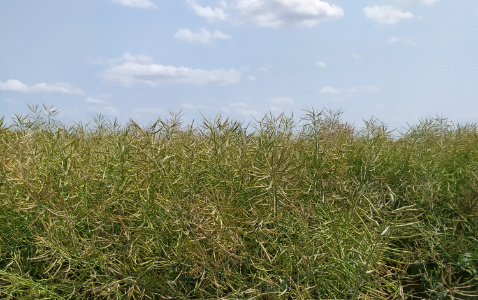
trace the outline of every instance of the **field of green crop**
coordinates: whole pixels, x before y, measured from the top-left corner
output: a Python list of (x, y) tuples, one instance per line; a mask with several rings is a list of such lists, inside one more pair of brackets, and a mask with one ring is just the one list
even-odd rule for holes
[(478, 299), (478, 133), (476, 124), (457, 125), (443, 118), (429, 118), (400, 132), (390, 130), (374, 118), (356, 129), (340, 120), (340, 112), (304, 110), (299, 122), (292, 117), (267, 115), (249, 126), (220, 116), (193, 124), (182, 124), (179, 113), (145, 128), (132, 121), (123, 125), (97, 115), (89, 124), (64, 124), (55, 120), (55, 111), (32, 106), (31, 114), (14, 118), (13, 122), (0, 121), (0, 298), (5, 299)]

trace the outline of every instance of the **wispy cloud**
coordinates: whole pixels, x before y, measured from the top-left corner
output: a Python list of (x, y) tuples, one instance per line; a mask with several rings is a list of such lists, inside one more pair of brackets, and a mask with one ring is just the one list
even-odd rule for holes
[(270, 72), (269, 71), (272, 67), (273, 66), (269, 63), (260, 67), (259, 68), (258, 70), (261, 72), (266, 73)]
[(412, 2), (421, 4), (430, 5), (431, 5), (438, 1), (439, 0), (397, 0), (395, 1), (402, 2)]
[(185, 28), (183, 29), (179, 29), (173, 37), (186, 41), (191, 42), (197, 42), (205, 44), (209, 44), (211, 40), (216, 39), (224, 40), (231, 39), (230, 35), (225, 34), (218, 30), (211, 32), (204, 28), (200, 28), (200, 32), (193, 32), (190, 30)]
[(285, 111), (287, 107), (289, 107), (294, 104), (294, 101), (289, 98), (285, 97), (274, 97), (276, 98), (272, 98), (268, 99), (269, 107), (269, 109), (271, 112), (279, 114), (284, 112)]
[(317, 61), (316, 64), (317, 66), (322, 67), (322, 68), (327, 67), (327, 63), (323, 61)]
[(362, 57), (358, 54), (352, 52), (351, 55), (355, 60), (360, 60), (361, 58)]
[(257, 81), (257, 78), (255, 76), (251, 75), (249, 75), (248, 78), (250, 81)]
[(277, 97), (273, 98), (271, 98), (267, 101), (271, 104), (280, 105), (290, 105), (294, 104), (294, 101), (288, 98), (284, 97)]
[(119, 59), (108, 60), (108, 63), (112, 64), (126, 62), (134, 63), (145, 64), (152, 63), (153, 61), (154, 60), (150, 57), (145, 55), (138, 55), (134, 56), (127, 52)]
[(208, 110), (212, 108), (209, 106), (204, 105), (200, 104), (195, 105), (193, 104), (187, 103), (183, 103), (182, 102), (181, 107), (186, 109), (201, 110)]
[(117, 116), (119, 112), (119, 110), (113, 107), (107, 100), (97, 97), (87, 97), (86, 100), (87, 106), (86, 108), (89, 112), (97, 114), (99, 113), (105, 115), (110, 115)]
[(320, 93), (323, 94), (337, 95), (341, 94), (346, 95), (351, 95), (361, 93), (372, 93), (381, 91), (381, 88), (373, 85), (372, 85), (367, 86), (352, 87), (346, 88), (336, 88), (328, 86), (325, 86), (321, 88)]
[[(224, 8), (218, 7), (212, 8), (208, 6), (202, 6), (198, 4), (195, 0), (187, 0), (187, 2), (190, 8), (193, 9), (196, 14), (207, 19), (210, 22), (222, 21), (226, 20), (230, 17), (229, 16), (224, 10)], [(224, 7), (225, 6), (227, 5), (226, 2), (222, 2)]]
[(157, 119), (158, 117), (167, 115), (167, 111), (164, 110), (160, 108), (154, 107), (135, 107), (131, 112), (131, 118), (134, 120), (148, 120)]
[(395, 6), (391, 5), (385, 5), (383, 6), (366, 6), (363, 10), (367, 18), (371, 19), (379, 23), (379, 24), (392, 25), (397, 23), (404, 19), (410, 19), (414, 17), (413, 12), (404, 12), (399, 8)]
[(401, 44), (409, 46), (414, 46), (416, 45), (414, 41), (412, 39), (406, 38), (404, 38), (392, 37), (387, 40), (388, 45), (389, 44)]
[(31, 93), (59, 94), (74, 94), (79, 95), (84, 94), (84, 91), (71, 85), (67, 83), (63, 83), (59, 82), (55, 83), (38, 83), (30, 86), (18, 80), (14, 79), (10, 79), (5, 82), (0, 81), (0, 91), (12, 92)]
[(97, 98), (91, 97), (87, 97), (85, 101), (90, 104), (105, 104), (106, 102), (105, 100)]
[(191, 84), (195, 85), (218, 84), (232, 84), (240, 81), (242, 74), (234, 69), (216, 69), (210, 70), (198, 69), (194, 69), (181, 66), (179, 67), (166, 65), (156, 64), (150, 62), (144, 63), (129, 61), (111, 67), (100, 73), (104, 80), (116, 84), (127, 86), (139, 83), (145, 84), (153, 87), (165, 84)]
[(158, 7), (154, 4), (154, 3), (149, 0), (111, 0), (111, 1), (120, 5), (129, 7), (145, 9), (154, 9)]
[(314, 0), (237, 0), (236, 7), (244, 18), (251, 20), (258, 24), (259, 26), (276, 28), (290, 26), (313, 27), (321, 22), (336, 18), (342, 17), (344, 13), (342, 8), (324, 1)]
[(128, 62), (138, 63), (143, 64), (152, 63), (153, 59), (151, 57), (144, 55), (136, 55), (134, 56), (127, 52), (122, 55), (121, 57), (111, 59), (95, 58), (88, 58), (86, 62), (91, 64), (98, 65), (113, 65)]
[(371, 93), (380, 92), (382, 89), (379, 87), (372, 85), (368, 85), (370, 86), (366, 86), (352, 87), (347, 89), (346, 92), (351, 93)]
[(229, 105), (237, 114), (249, 117), (251, 116), (255, 117), (259, 117), (260, 115), (260, 113), (256, 110), (251, 107), (248, 103), (244, 102), (236, 102)]
[(320, 93), (325, 94), (338, 94), (342, 93), (342, 91), (329, 86), (325, 86), (321, 88)]

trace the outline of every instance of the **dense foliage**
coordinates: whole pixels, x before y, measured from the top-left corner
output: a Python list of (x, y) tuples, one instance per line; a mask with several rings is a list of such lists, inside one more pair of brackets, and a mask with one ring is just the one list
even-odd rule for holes
[(30, 115), (16, 117), (9, 127), (0, 121), (0, 297), (7, 299), (404, 299), (477, 299), (478, 283), (478, 136), (476, 124), (455, 125), (442, 118), (425, 119), (401, 133), (388, 131), (385, 125), (375, 120), (367, 121), (362, 129), (356, 129), (340, 120), (340, 112), (305, 110), (300, 121), (281, 115), (277, 117), (269, 115), (249, 126), (220, 117), (205, 119), (197, 126), (182, 124), (178, 113), (144, 128), (131, 121), (123, 126), (99, 116), (88, 124), (63, 124), (56, 121), (52, 110), (33, 107)]

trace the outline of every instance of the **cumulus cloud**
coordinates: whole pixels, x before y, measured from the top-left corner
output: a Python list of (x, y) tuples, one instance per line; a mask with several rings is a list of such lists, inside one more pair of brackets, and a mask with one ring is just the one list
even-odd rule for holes
[(123, 6), (138, 8), (147, 9), (153, 9), (158, 7), (152, 2), (148, 0), (112, 0), (112, 2), (119, 4)]
[[(208, 6), (202, 6), (198, 4), (195, 0), (187, 0), (187, 2), (190, 8), (193, 9), (196, 14), (202, 17), (204, 17), (210, 22), (223, 21), (229, 19), (229, 14), (225, 13), (224, 8), (218, 7), (212, 8)], [(222, 1), (224, 2), (221, 2), (223, 7), (227, 6), (226, 2)]]
[(29, 87), (18, 80), (13, 80), (8, 80), (5, 82), (0, 82), (0, 90), (2, 91), (6, 91), (21, 92), (28, 93), (30, 88), (31, 87)]
[(181, 66), (180, 67), (157, 64), (150, 62), (127, 61), (113, 66), (99, 74), (107, 81), (116, 84), (127, 86), (139, 83), (145, 84), (153, 87), (165, 84), (187, 84), (202, 85), (216, 83), (221, 85), (236, 83), (241, 79), (241, 73), (233, 69), (216, 69), (210, 70), (198, 69), (194, 69)]
[(34, 93), (57, 94), (75, 94), (79, 95), (85, 93), (81, 90), (69, 84), (60, 82), (54, 83), (38, 83), (30, 86), (21, 82), (20, 80), (12, 79), (5, 82), (0, 81), (0, 91), (16, 92), (29, 93)]
[(192, 32), (191, 30), (187, 29), (179, 29), (174, 36), (174, 37), (185, 41), (192, 42), (197, 42), (201, 43), (206, 44), (210, 43), (211, 40), (216, 39), (224, 40), (231, 39), (230, 35), (225, 34), (218, 30), (211, 32), (204, 28), (201, 28), (199, 32)]
[(367, 18), (371, 19), (381, 24), (391, 25), (395, 24), (399, 22), (403, 19), (409, 19), (413, 18), (413, 13), (409, 12), (404, 12), (399, 8), (395, 6), (391, 5), (386, 5), (382, 6), (366, 6), (363, 10)]
[(240, 11), (242, 16), (255, 22), (260, 26), (273, 28), (289, 26), (294, 26), (311, 27), (315, 26), (319, 23), (334, 18), (338, 18), (344, 15), (342, 8), (324, 1), (316, 0), (238, 0), (235, 7)]

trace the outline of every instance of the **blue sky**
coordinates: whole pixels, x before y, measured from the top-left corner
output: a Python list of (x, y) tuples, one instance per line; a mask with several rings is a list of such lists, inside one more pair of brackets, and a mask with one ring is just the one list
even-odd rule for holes
[(250, 121), (269, 112), (299, 115), (305, 107), (324, 108), (344, 111), (343, 119), (360, 127), (363, 119), (378, 118), (394, 129), (426, 117), (443, 116), (460, 123), (478, 122), (478, 0), (368, 0), (364, 1), (338, 0), (323, 1), (315, 0), (66, 0), (16, 0), (0, 2), (0, 115), (9, 119), (15, 114), (27, 114), (29, 105), (43, 104), (59, 108), (61, 121), (88, 121), (98, 114), (125, 122), (130, 118), (143, 125), (182, 109), (186, 123), (220, 113), (235, 120)]

